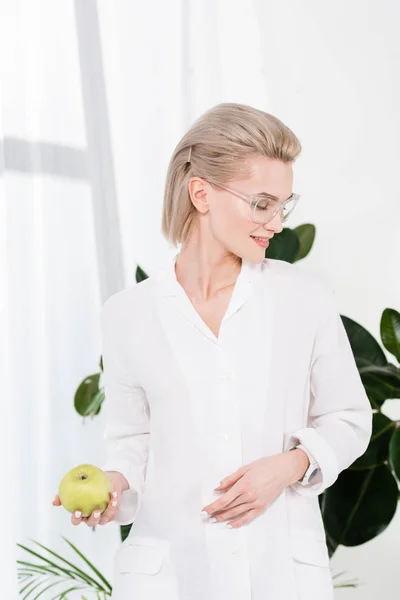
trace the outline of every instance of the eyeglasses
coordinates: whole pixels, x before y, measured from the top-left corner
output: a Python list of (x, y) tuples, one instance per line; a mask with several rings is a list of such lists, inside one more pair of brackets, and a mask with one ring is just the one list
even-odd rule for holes
[(300, 198), (299, 194), (293, 193), (288, 199), (283, 202), (281, 202), (272, 197), (267, 194), (252, 194), (248, 195), (219, 183), (213, 182), (207, 180), (210, 184), (210, 185), (221, 188), (231, 193), (239, 198), (248, 202), (251, 208), (251, 218), (257, 223), (265, 224), (272, 220), (279, 211), (281, 213), (281, 222), (285, 222), (294, 209)]

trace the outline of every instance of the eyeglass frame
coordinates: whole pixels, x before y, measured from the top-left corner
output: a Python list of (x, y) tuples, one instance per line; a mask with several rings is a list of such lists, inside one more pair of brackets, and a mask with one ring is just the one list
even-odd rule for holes
[[(288, 218), (292, 213), (300, 198), (300, 194), (292, 193), (289, 198), (282, 202), (274, 198), (268, 194), (244, 194), (246, 193), (234, 189), (219, 183), (209, 181), (206, 179), (210, 185), (221, 188), (231, 193), (239, 198), (248, 202), (251, 208), (252, 208), (251, 215), (254, 222), (265, 225), (271, 221), (279, 211), (282, 215), (282, 211), (286, 204), (294, 200), (294, 205), (289, 214), (284, 216), (281, 218), (282, 222), (286, 222)], [(255, 217), (255, 213), (258, 201), (265, 198), (271, 200), (278, 205), (277, 209), (273, 216), (267, 222), (257, 221)]]

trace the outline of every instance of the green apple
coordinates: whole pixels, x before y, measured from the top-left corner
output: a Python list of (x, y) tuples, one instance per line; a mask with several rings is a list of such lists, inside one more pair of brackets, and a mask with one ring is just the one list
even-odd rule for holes
[(110, 494), (113, 490), (113, 486), (106, 473), (99, 468), (89, 464), (82, 464), (72, 469), (64, 475), (59, 486), (59, 495), (60, 501), (67, 511), (72, 513), (77, 510), (81, 511), (83, 517), (89, 517), (94, 510), (99, 510), (102, 514), (108, 505), (110, 500)]

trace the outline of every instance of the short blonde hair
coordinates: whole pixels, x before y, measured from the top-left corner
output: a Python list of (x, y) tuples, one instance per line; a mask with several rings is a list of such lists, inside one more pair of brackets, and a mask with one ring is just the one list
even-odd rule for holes
[(221, 103), (210, 109), (197, 119), (180, 141), (174, 150), (168, 167), (164, 191), (164, 199), (162, 211), (162, 233), (175, 248), (179, 243), (184, 244), (188, 237), (196, 215), (196, 210), (190, 198), (188, 184), (190, 178), (197, 176), (224, 183), (240, 178), (244, 179), (252, 175), (245, 163), (246, 158), (259, 155), (287, 162), (295, 161), (301, 151), (301, 143), (292, 131), (277, 118), (270, 114), (246, 105), (234, 103)]

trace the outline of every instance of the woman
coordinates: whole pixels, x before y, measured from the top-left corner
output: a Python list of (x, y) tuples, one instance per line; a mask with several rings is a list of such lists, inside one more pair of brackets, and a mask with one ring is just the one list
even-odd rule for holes
[[(264, 257), (270, 239), (281, 230), (300, 197), (292, 192), (293, 164), (302, 147), (292, 131), (272, 115), (241, 104), (218, 104), (197, 120), (175, 148), (168, 168), (161, 231), (173, 245), (182, 244), (179, 254), (154, 276), (109, 298), (101, 310), (107, 421), (105, 439), (109, 445), (108, 459), (103, 467), (112, 480), (116, 496), (102, 515), (93, 515), (86, 521), (89, 526), (114, 521), (133, 526), (115, 557), (113, 600), (324, 600), (333, 599), (332, 577), (318, 497), (367, 447), (371, 435), (372, 413), (333, 295), (317, 277), (293, 264)], [(73, 515), (74, 525), (83, 520)]]

